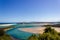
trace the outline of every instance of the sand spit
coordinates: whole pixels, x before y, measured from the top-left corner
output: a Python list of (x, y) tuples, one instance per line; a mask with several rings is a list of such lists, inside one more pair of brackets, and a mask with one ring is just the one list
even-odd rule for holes
[[(33, 28), (18, 28), (18, 30), (19, 30), (32, 33), (43, 33), (45, 28), (47, 27), (35, 27)], [(54, 29), (58, 32), (60, 32), (60, 27), (51, 27)]]
[(0, 23), (0, 26), (10, 26), (15, 24), (3, 24), (1, 25)]

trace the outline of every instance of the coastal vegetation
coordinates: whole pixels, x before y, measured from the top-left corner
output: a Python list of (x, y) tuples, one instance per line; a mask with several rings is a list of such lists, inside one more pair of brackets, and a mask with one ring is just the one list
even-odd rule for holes
[(43, 33), (44, 34), (37, 34), (39, 35), (33, 34), (27, 39), (30, 40), (60, 40), (60, 33), (59, 33), (55, 30), (50, 27), (46, 27), (46, 28)]
[(44, 25), (42, 26), (49, 27), (47, 26), (56, 27), (60, 27), (60, 24), (56, 24), (52, 25)]
[[(60, 40), (60, 33), (53, 29), (52, 26), (53, 25), (43, 25), (47, 28), (45, 28), (43, 33), (41, 34), (33, 34), (26, 40)], [(14, 26), (8, 26), (10, 27), (0, 29), (0, 40), (12, 40), (10, 35), (8, 35), (4, 32), (7, 32), (5, 30), (16, 27)]]
[(10, 36), (11, 35), (7, 35), (4, 30), (0, 29), (0, 40), (12, 40)]

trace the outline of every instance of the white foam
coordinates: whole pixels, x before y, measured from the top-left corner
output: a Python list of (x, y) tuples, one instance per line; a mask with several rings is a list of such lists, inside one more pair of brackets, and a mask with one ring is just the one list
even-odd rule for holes
[(10, 26), (15, 24), (3, 24), (1, 25), (0, 26)]

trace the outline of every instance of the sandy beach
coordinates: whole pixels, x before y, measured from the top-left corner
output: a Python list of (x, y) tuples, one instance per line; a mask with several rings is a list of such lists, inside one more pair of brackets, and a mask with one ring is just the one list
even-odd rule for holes
[[(45, 31), (43, 30), (47, 27), (36, 27), (32, 28), (18, 28), (18, 30), (19, 30), (32, 33), (41, 33), (41, 34)], [(54, 29), (58, 32), (60, 32), (60, 27), (51, 27)]]
[(10, 26), (15, 24), (3, 24), (1, 25), (0, 23), (0, 26)]

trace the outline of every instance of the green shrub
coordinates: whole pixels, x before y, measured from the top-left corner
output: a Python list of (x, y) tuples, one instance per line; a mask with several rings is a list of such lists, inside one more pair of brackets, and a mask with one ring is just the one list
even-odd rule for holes
[(5, 31), (1, 29), (0, 32), (0, 36), (3, 36), (5, 32), (3, 32)]
[(5, 35), (5, 31), (1, 29), (0, 30), (0, 40), (12, 40), (10, 36), (6, 34)]
[(60, 40), (60, 33), (59, 33), (55, 30), (50, 27), (47, 27), (44, 31), (44, 33), (42, 34), (38, 34), (38, 38), (34, 33), (32, 36), (30, 36), (28, 40)]
[(50, 33), (54, 35), (55, 33), (55, 35), (58, 34), (56, 30), (52, 29), (51, 27), (47, 27), (44, 31), (44, 33)]
[(38, 40), (38, 37), (34, 34), (33, 34), (27, 39), (30, 40)]
[(42, 33), (40, 37), (39, 35), (39, 40), (60, 40), (60, 37), (57, 35), (53, 35), (49, 33), (44, 33), (43, 35)]
[(60, 33), (57, 34), (60, 36)]

